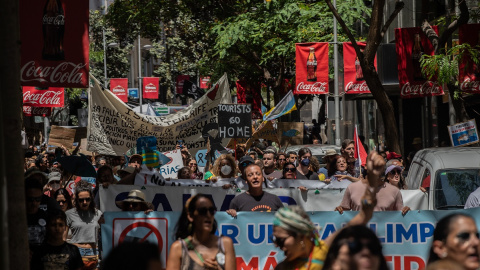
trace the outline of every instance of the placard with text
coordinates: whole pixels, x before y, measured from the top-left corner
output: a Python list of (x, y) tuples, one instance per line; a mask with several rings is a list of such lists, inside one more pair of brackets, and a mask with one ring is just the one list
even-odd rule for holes
[(218, 113), (219, 137), (224, 138), (248, 138), (252, 136), (252, 119), (251, 115), (252, 113), (250, 104), (218, 104)]

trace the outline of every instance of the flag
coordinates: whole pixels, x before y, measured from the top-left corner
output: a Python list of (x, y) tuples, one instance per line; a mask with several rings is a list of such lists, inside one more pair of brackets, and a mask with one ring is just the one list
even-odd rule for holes
[(183, 84), (183, 93), (190, 97), (191, 97), (196, 100), (198, 99), (205, 94), (205, 92), (204, 90), (199, 88), (197, 85), (192, 82), (188, 80), (185, 80)]
[(266, 113), (264, 115), (263, 120), (266, 121), (273, 120), (291, 112), (295, 110), (297, 110), (294, 97), (293, 92), (290, 90), (284, 98), (274, 107)]
[(367, 154), (364, 148), (362, 143), (360, 141), (358, 135), (357, 125), (355, 125), (354, 134), (355, 155), (354, 157), (357, 159), (358, 159), (358, 163), (359, 165), (364, 166), (366, 165)]

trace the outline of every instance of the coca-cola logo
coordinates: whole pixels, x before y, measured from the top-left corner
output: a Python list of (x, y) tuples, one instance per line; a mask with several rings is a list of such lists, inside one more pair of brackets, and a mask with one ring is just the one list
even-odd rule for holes
[(328, 84), (325, 82), (318, 82), (311, 84), (307, 84), (303, 82), (300, 82), (297, 86), (296, 91), (299, 92), (307, 92), (316, 93), (323, 92), (327, 92), (326, 85)]
[(118, 94), (126, 94), (125, 88), (120, 85), (116, 85), (118, 86), (115, 86), (112, 90), (113, 93)]
[(25, 64), (21, 69), (21, 82), (29, 82), (33, 81), (44, 82), (57, 83), (82, 84), (82, 80), (87, 82), (86, 78), (87, 75), (83, 69), (86, 67), (86, 63), (81, 63), (77, 64), (70, 62), (63, 62), (55, 66), (44, 66), (46, 67), (39, 66), (35, 66), (35, 61), (30, 61)]
[(370, 93), (370, 91), (366, 82), (365, 81), (361, 83), (355, 83), (352, 81), (351, 81), (346, 85), (345, 90), (345, 92), (353, 92), (366, 93)]
[(401, 96), (411, 97), (412, 96), (420, 96), (418, 97), (433, 95), (440, 95), (444, 94), (442, 87), (436, 82), (428, 81), (426, 81), (426, 82), (422, 84), (412, 85), (408, 82), (404, 84), (401, 90)]
[(64, 21), (64, 16), (62, 15), (52, 16), (44, 15), (43, 20), (43, 24), (46, 24), (62, 26), (65, 24)]
[(148, 92), (156, 92), (157, 88), (153, 83), (150, 83), (145, 86), (145, 91)]
[(23, 106), (23, 111), (24, 115), (29, 116), (49, 116), (51, 112), (51, 108), (47, 107), (37, 107), (27, 106)]
[(59, 107), (63, 106), (63, 90), (57, 91), (49, 90), (44, 91), (25, 91), (23, 94), (23, 103), (26, 105), (30, 105), (40, 107), (48, 107), (46, 106), (55, 107)]
[(480, 91), (480, 81), (472, 80), (471, 78), (467, 77), (466, 77), (462, 83), (460, 85), (460, 90), (465, 91)]

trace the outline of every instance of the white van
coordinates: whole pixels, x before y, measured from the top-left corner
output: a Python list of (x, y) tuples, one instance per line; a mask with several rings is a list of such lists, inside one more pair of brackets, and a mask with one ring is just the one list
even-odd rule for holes
[(450, 147), (448, 148), (431, 148), (418, 151), (414, 157), (408, 173), (406, 181), (409, 189), (416, 189), (423, 187), (428, 191), (428, 210), (463, 209), (468, 196), (480, 186), (480, 147)]

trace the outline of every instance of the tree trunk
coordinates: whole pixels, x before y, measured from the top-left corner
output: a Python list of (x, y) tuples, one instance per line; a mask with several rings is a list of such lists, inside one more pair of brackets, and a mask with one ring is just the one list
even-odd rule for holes
[(0, 135), (0, 225), (0, 236), (0, 269), (29, 269), (29, 253), (24, 191), (23, 162), (23, 151), (21, 151), (21, 128), (22, 98), (20, 84), (20, 57), (19, 14), (19, 1), (4, 1), (0, 14), (0, 35), (4, 38), (0, 45), (0, 51), (2, 55), (2, 60), (0, 66)]
[(455, 110), (456, 117), (456, 121), (457, 123), (461, 122), (465, 122), (470, 119), (470, 118), (465, 108), (464, 102), (462, 98), (463, 97), (460, 97), (456, 99), (454, 97), (454, 92), (459, 89), (453, 84), (447, 84), (449, 95), (449, 97), (452, 102), (453, 106)]

